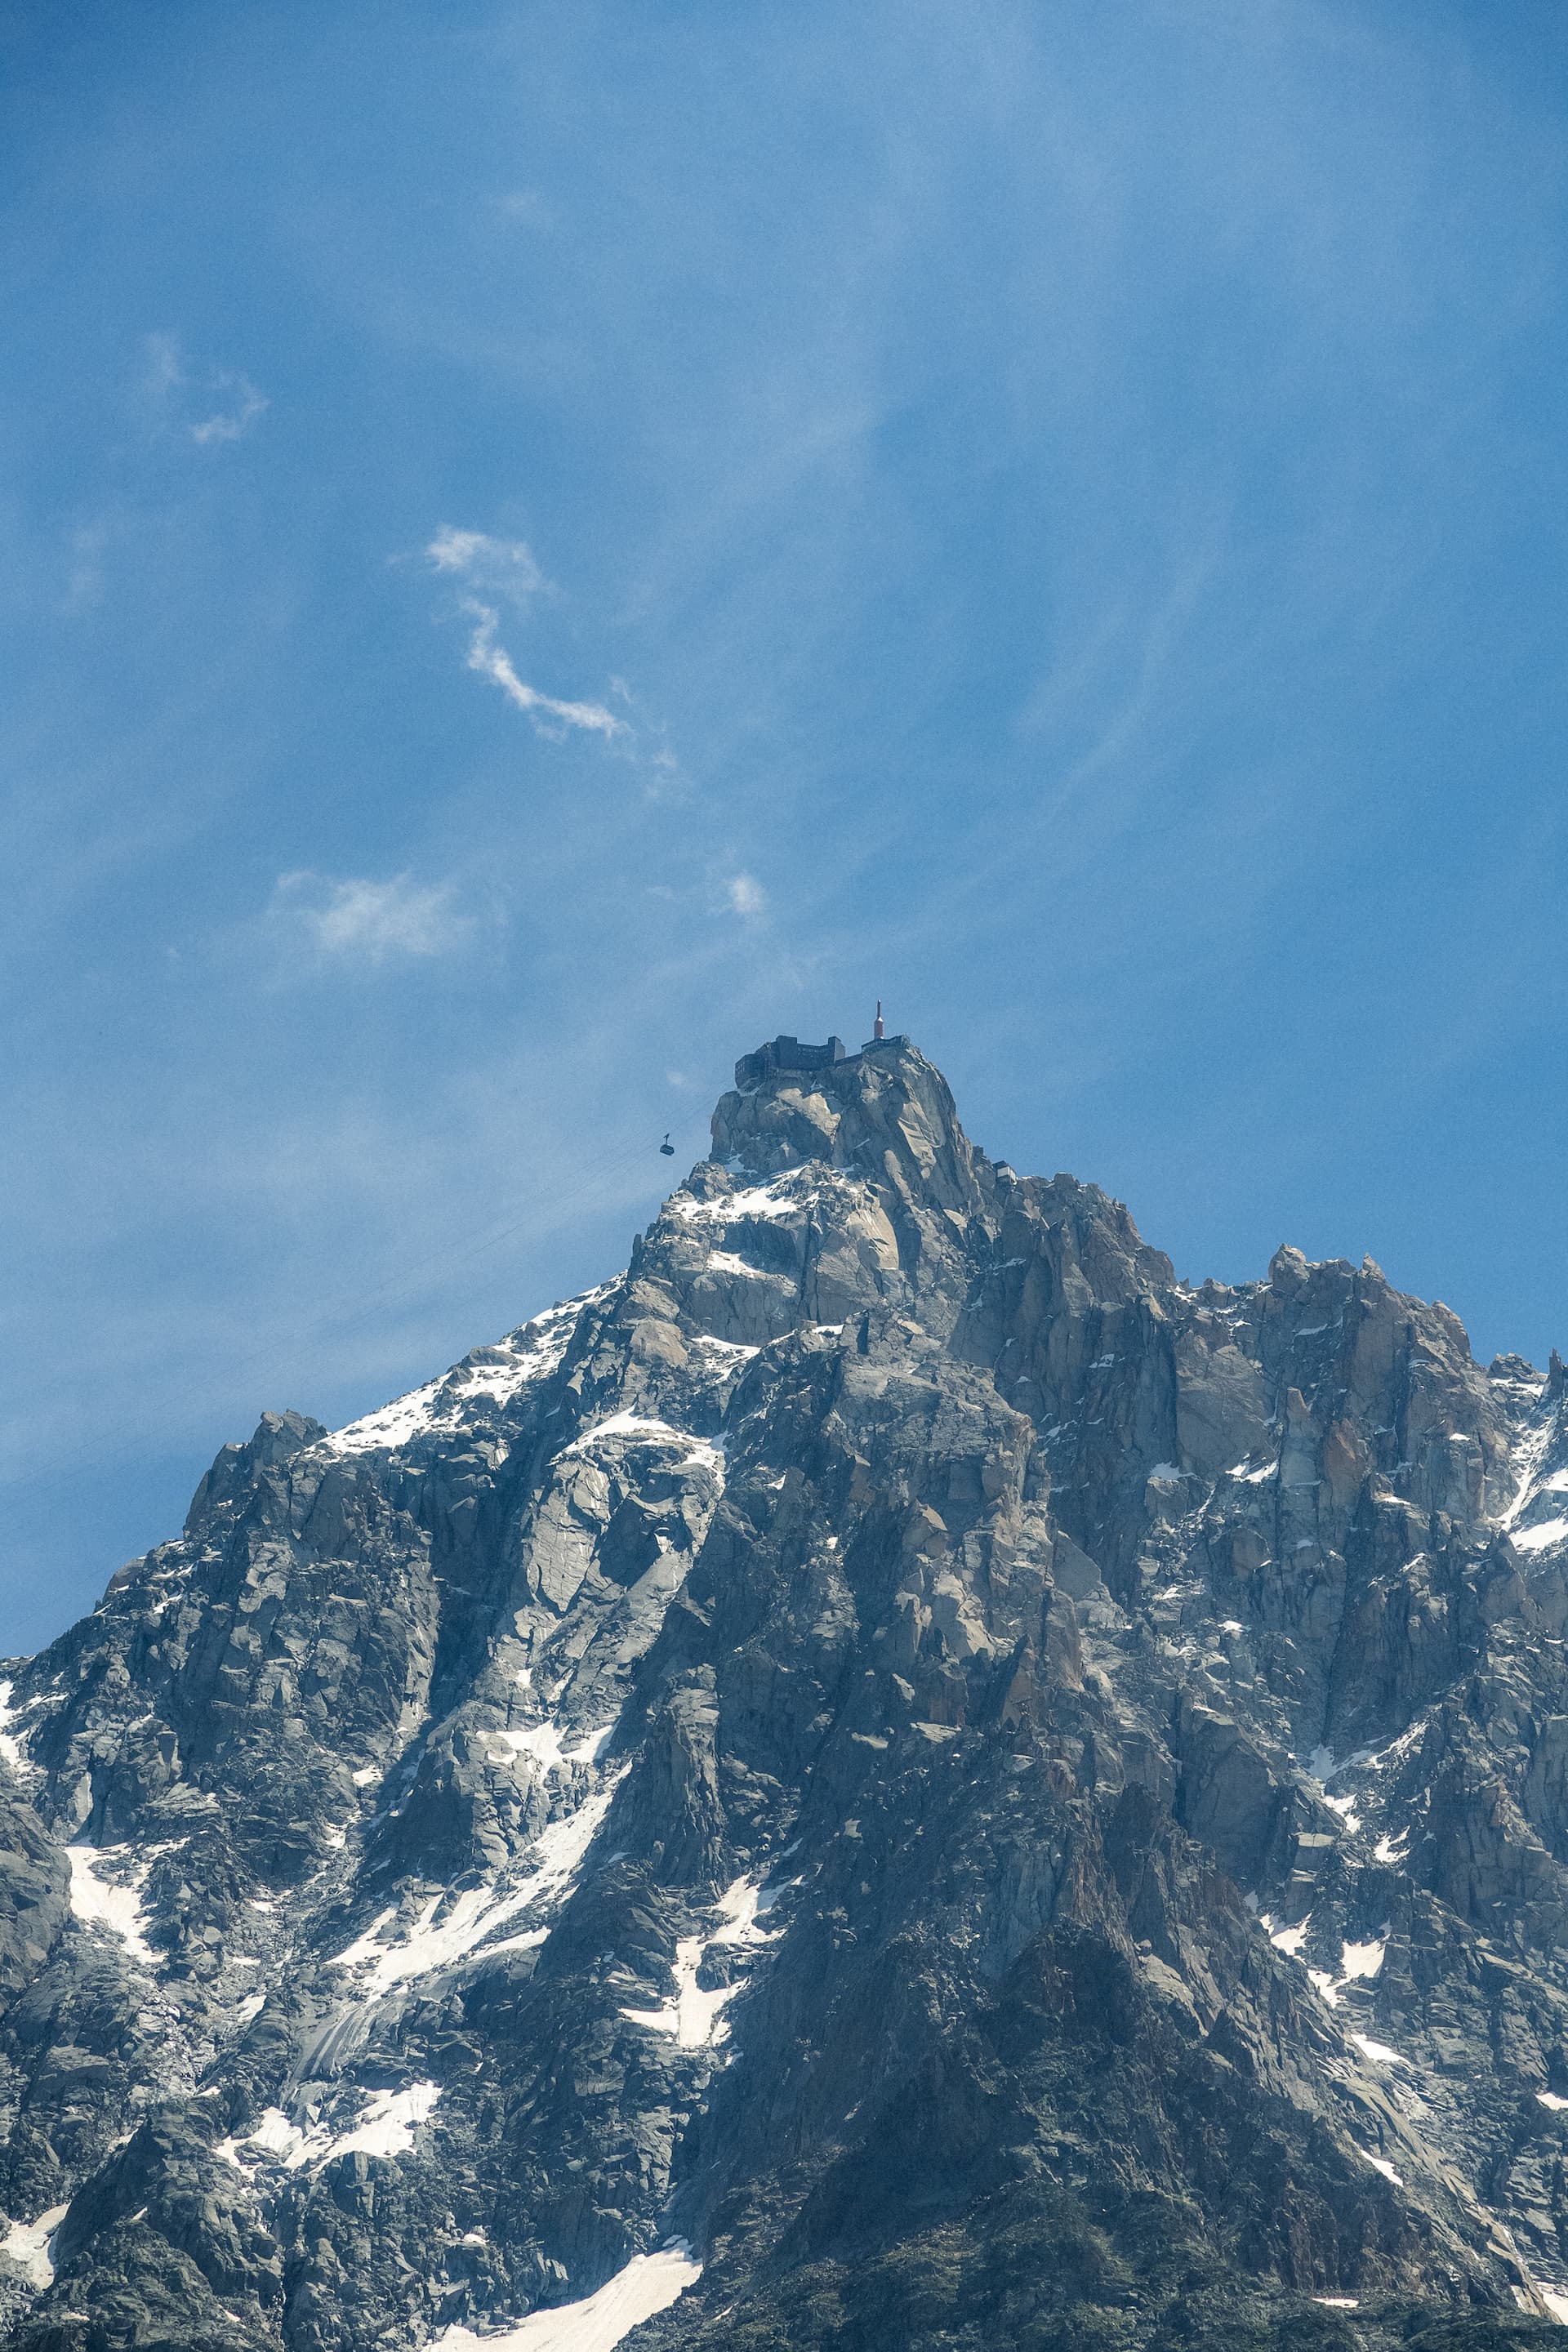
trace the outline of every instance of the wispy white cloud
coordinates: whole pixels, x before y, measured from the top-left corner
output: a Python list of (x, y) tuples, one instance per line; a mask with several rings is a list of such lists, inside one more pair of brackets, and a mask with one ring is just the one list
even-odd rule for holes
[(525, 541), (503, 540), (482, 532), (442, 525), (426, 550), (426, 558), (435, 572), (461, 580), (467, 586), (485, 595), (500, 596), (522, 609), (539, 594), (554, 593)]
[[(241, 372), (214, 365), (200, 366), (193, 376), (178, 337), (160, 332), (144, 338), (146, 363), (141, 388), (163, 429), (179, 429), (197, 446), (207, 446), (235, 442), (243, 437), (270, 405), (268, 397)], [(198, 399), (203, 405), (217, 401), (211, 414), (192, 420), (188, 410)]]
[(521, 678), (506, 648), (499, 641), (500, 615), (494, 608), (465, 597), (462, 608), (474, 621), (467, 658), (468, 668), (492, 680), (519, 709), (528, 715), (541, 734), (558, 737), (564, 729), (577, 729), (598, 734), (609, 740), (628, 734), (626, 724), (600, 703), (570, 701), (549, 697)]
[(750, 917), (762, 913), (766, 904), (765, 893), (753, 876), (742, 871), (731, 877), (726, 884), (726, 902), (731, 910), (744, 917)]
[[(472, 622), (466, 667), (494, 683), (543, 735), (558, 739), (570, 728), (595, 733), (607, 740), (631, 736), (631, 728), (602, 703), (570, 700), (551, 697), (522, 679), (500, 636), (500, 613), (493, 598), (503, 599), (521, 613), (538, 596), (555, 593), (526, 543), (443, 524), (424, 551), (431, 569), (463, 586), (458, 607)], [(616, 689), (624, 697), (625, 688), (616, 681)]]
[(322, 956), (377, 964), (395, 957), (431, 957), (449, 952), (465, 944), (474, 929), (473, 919), (458, 910), (454, 884), (421, 886), (405, 872), (381, 882), (360, 877), (335, 880), (305, 869), (279, 877), (268, 911), (270, 927), (304, 940)]
[(190, 438), (201, 446), (238, 441), (268, 409), (270, 402), (242, 373), (215, 372), (211, 381), (213, 390), (231, 395), (226, 405), (208, 417), (187, 426)]

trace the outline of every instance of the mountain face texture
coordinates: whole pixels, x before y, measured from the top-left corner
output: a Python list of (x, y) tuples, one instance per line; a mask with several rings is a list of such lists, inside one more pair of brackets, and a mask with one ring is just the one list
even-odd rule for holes
[(9, 1676), (0, 1753), (0, 2336), (24, 2352), (365, 2352), (368, 2347), (510, 2352), (907, 2352), (1200, 2347), (1355, 2352), (1562, 2344), (1568, 2294), (1568, 1381), (1509, 1356), (1479, 1368), (1453, 1314), (1396, 1293), (1373, 1262), (1312, 1265), (1285, 1246), (1257, 1284), (1190, 1287), (1094, 1185), (1020, 1178), (967, 1142), (941, 1075), (899, 1038), (819, 1070), (773, 1069), (718, 1104), (711, 1149), (633, 1247), (630, 1268), (342, 1432), (284, 1412), (217, 1455), (179, 1537), (119, 1571), (96, 1612)]

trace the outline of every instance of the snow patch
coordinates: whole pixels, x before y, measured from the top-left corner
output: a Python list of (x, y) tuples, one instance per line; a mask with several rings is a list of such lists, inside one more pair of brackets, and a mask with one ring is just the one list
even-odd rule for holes
[[(558, 1902), (582, 1861), (608, 1809), (616, 1783), (586, 1801), (569, 1816), (548, 1826), (534, 1843), (530, 1874), (503, 1894), (490, 1885), (465, 1890), (451, 1897), (442, 1892), (428, 1897), (412, 1927), (405, 1927), (396, 1940), (389, 1940), (399, 1923), (395, 1906), (388, 1906), (353, 1943), (327, 1962), (328, 1966), (363, 1971), (358, 1990), (365, 1997), (377, 1998), (407, 1981), (455, 1965), (480, 1946), (498, 1928), (542, 1901)], [(548, 1929), (542, 1927), (489, 1948), (494, 1952), (543, 1941)]]
[(1349, 2038), (1373, 2064), (1407, 2066), (1412, 2063), (1401, 2053), (1372, 2038), (1353, 2032)]
[(665, 1206), (687, 1223), (710, 1222), (726, 1223), (748, 1217), (773, 1221), (804, 1212), (815, 1204), (820, 1194), (816, 1186), (804, 1192), (787, 1192), (773, 1185), (763, 1185), (702, 1201), (679, 1192), (671, 1197)]
[(489, 1732), (489, 1738), (508, 1748), (515, 1755), (527, 1755), (547, 1774), (553, 1769), (597, 1763), (615, 1733), (615, 1720), (570, 1748), (563, 1748), (558, 1727), (549, 1720), (522, 1729), (509, 1728)]
[(1527, 1430), (1513, 1450), (1512, 1459), (1518, 1473), (1513, 1497), (1498, 1520), (1500, 1526), (1511, 1531), (1521, 1516), (1542, 1492), (1560, 1491), (1556, 1481), (1565, 1476), (1562, 1471), (1542, 1484), (1541, 1474), (1553, 1438), (1556, 1417), (1546, 1413), (1537, 1419), (1533, 1427)]
[(1351, 1761), (1373, 1770), (1383, 1770), (1389, 1763), (1402, 1760), (1423, 1737), (1426, 1728), (1427, 1717), (1422, 1717), (1417, 1718), (1401, 1734), (1381, 1749), (1359, 1751)]
[(1402, 2176), (1387, 2159), (1358, 2147), (1355, 2151), (1362, 2159), (1393, 2184), (1403, 2189), (1405, 2185)]
[(702, 1439), (679, 1430), (665, 1422), (623, 1410), (593, 1425), (563, 1448), (557, 1460), (589, 1452), (609, 1438), (624, 1438), (638, 1444), (679, 1445), (691, 1449), (679, 1467), (704, 1466), (722, 1476), (724, 1446), (721, 1442)]
[(242, 2138), (221, 2141), (216, 2152), (241, 2170), (246, 2168), (242, 2149), (256, 2149), (257, 2160), (269, 2157), (289, 2170), (320, 2167), (339, 2157), (358, 2151), (387, 2160), (412, 2151), (415, 2128), (427, 2121), (441, 2095), (438, 2084), (421, 2081), (398, 2091), (374, 2091), (350, 2129), (339, 2134), (312, 2119), (308, 2129), (300, 2127), (279, 2107), (268, 2107), (256, 2129)]
[(771, 1909), (776, 1895), (761, 1891), (755, 1882), (742, 1877), (731, 1885), (718, 1905), (722, 1925), (711, 1933), (679, 1940), (674, 1963), (676, 1995), (655, 2011), (621, 2010), (626, 2020), (651, 2030), (673, 2034), (681, 2048), (709, 2047), (723, 2039), (727, 2031), (720, 2013), (742, 1989), (743, 1979), (713, 1989), (700, 1988), (697, 1979), (708, 1951), (723, 1947), (752, 1948), (776, 1939), (780, 1930), (763, 1930), (756, 1922)]
[[(1376, 1976), (1383, 1963), (1386, 1948), (1384, 1939), (1371, 1939), (1364, 1942), (1342, 1942), (1341, 1975), (1333, 1977), (1327, 1970), (1308, 1967), (1309, 1980), (1328, 2007), (1338, 2008), (1342, 1991), (1353, 1979), (1369, 1979)], [(1310, 1925), (1310, 1915), (1297, 1927), (1276, 1930), (1270, 1915), (1262, 1915), (1259, 1921), (1277, 1948), (1299, 1958)]]
[(461, 2324), (447, 2326), (432, 2341), (430, 2352), (611, 2352), (631, 2330), (668, 2307), (701, 2275), (701, 2267), (684, 2241), (676, 2241), (657, 2253), (635, 2255), (613, 2278), (593, 2294), (574, 2303), (535, 2312), (511, 2328), (479, 2336)]
[(1551, 2092), (1540, 2092), (1535, 2095), (1540, 2104), (1552, 2112), (1559, 2112), (1568, 2110), (1568, 2099)]
[(25, 1769), (26, 1760), (23, 1756), (18, 1739), (9, 1727), (17, 1720), (17, 1711), (11, 1704), (13, 1686), (12, 1680), (0, 1680), (0, 1756), (14, 1769)]
[(421, 2081), (401, 2091), (374, 2093), (358, 2121), (348, 2132), (331, 2139), (321, 2156), (307, 2155), (306, 2160), (324, 2163), (339, 2156), (359, 2150), (386, 2160), (412, 2150), (415, 2127), (427, 2121), (440, 2096), (439, 2085)]
[(33, 2224), (12, 2222), (0, 2242), (0, 2253), (13, 2263), (31, 2285), (42, 2291), (53, 2284), (55, 2273), (51, 2253), (51, 2242), (68, 2209), (65, 2203), (46, 2210)]
[(557, 1368), (584, 1310), (609, 1287), (603, 1286), (546, 1311), (494, 1345), (479, 1348), (447, 1372), (332, 1433), (320, 1444), (337, 1455), (376, 1450), (397, 1450), (426, 1431), (459, 1426), (478, 1403), (494, 1408), (510, 1402), (525, 1388), (542, 1380)]
[(443, 1381), (437, 1378), (338, 1431), (322, 1442), (328, 1450), (339, 1455), (374, 1450), (396, 1450), (429, 1425), (434, 1416), (434, 1402)]
[(1541, 1550), (1555, 1545), (1568, 1538), (1568, 1517), (1557, 1517), (1527, 1528), (1513, 1528), (1510, 1538), (1517, 1549), (1527, 1551)]
[(1299, 1957), (1310, 1926), (1310, 1915), (1298, 1925), (1276, 1928), (1271, 1914), (1263, 1914), (1258, 1920), (1275, 1948), (1292, 1957)]
[(159, 1957), (146, 1941), (138, 1883), (145, 1874), (146, 1863), (142, 1862), (132, 1885), (118, 1885), (99, 1875), (103, 1860), (127, 1853), (125, 1846), (98, 1850), (74, 1843), (66, 1849), (70, 1873), (69, 1899), (74, 1915), (81, 1924), (103, 1926), (120, 1937), (131, 1955), (148, 1968), (155, 1965)]

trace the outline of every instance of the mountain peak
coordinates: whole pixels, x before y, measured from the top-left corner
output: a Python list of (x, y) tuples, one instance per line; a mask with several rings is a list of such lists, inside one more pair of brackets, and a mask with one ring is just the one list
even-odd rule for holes
[(963, 1134), (947, 1081), (905, 1035), (874, 1039), (849, 1055), (836, 1037), (816, 1047), (789, 1037), (775, 1038), (737, 1062), (735, 1088), (722, 1096), (712, 1117), (713, 1159), (764, 1177), (818, 1160), (892, 1187), (900, 1198), (967, 1216), (978, 1213), (995, 1195), (994, 1171)]
[(1258, 1281), (1191, 1288), (1096, 1185), (999, 1170), (965, 1136), (944, 1078), (906, 1037), (778, 1039), (744, 1056), (713, 1118), (713, 1152), (669, 1196), (619, 1274), (342, 1431), (275, 1413), (214, 1463), (183, 1535), (115, 1577), (98, 1609), (0, 1690), (0, 2038), (10, 2121), (0, 2147), (0, 2317), (18, 2352), (85, 2352), (131, 2339), (171, 2352), (456, 2352), (482, 2341), (611, 2345), (637, 2322), (651, 2352), (789, 2343), (800, 2352), (947, 2352), (962, 2343), (1232, 2352), (1241, 2341), (1387, 2352), (1414, 2341), (1507, 2345), (1568, 2293), (1568, 1407), (1562, 1365), (1475, 1364), (1451, 1316), (1394, 1292), (1376, 1267), (1280, 1250)]

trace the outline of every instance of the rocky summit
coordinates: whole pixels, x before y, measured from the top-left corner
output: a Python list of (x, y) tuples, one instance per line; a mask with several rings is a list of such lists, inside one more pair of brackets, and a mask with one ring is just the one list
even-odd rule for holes
[(5, 1674), (0, 1919), (0, 2334), (24, 2352), (367, 2352), (367, 2347), (509, 2352), (916, 2352), (1281, 2347), (1309, 2352), (1561, 2344), (1568, 2295), (1568, 1382), (1510, 1355), (1481, 1368), (1452, 1312), (1398, 1294), (1373, 1262), (1313, 1264), (1284, 1246), (1257, 1283), (1192, 1288), (1094, 1184), (1018, 1176), (966, 1140), (943, 1079), (905, 1039), (847, 1055), (763, 1048), (715, 1110), (712, 1148), (634, 1245), (628, 1269), (342, 1431), (285, 1411), (217, 1454), (179, 1536), (118, 1572), (91, 1616)]

